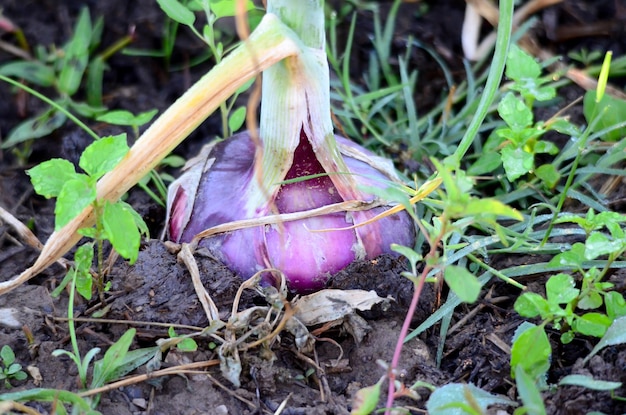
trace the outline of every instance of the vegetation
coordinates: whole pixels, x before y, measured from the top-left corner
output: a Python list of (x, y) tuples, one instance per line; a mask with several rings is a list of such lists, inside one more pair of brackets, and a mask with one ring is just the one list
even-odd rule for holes
[(11, 380), (22, 381), (27, 378), (27, 374), (22, 369), (22, 365), (16, 362), (16, 358), (14, 353), (10, 346), (4, 345), (0, 350), (1, 368), (0, 379), (4, 380), (4, 388), (9, 389), (12, 387)]

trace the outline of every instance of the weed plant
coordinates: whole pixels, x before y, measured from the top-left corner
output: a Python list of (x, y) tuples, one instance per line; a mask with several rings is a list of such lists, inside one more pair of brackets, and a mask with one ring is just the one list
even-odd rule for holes
[(8, 345), (3, 345), (0, 351), (0, 380), (4, 380), (4, 387), (9, 390), (12, 386), (11, 381), (22, 381), (27, 379), (27, 374), (22, 369), (22, 365), (16, 362), (16, 357), (12, 348)]
[[(424, 116), (417, 114), (411, 98), (417, 84), (419, 68), (408, 68), (404, 56), (398, 56), (397, 73), (390, 74), (388, 50), (398, 2), (394, 2), (383, 29), (375, 6), (373, 13), (375, 32), (365, 85), (355, 85), (350, 78), (349, 58), (355, 27), (353, 19), (343, 53), (338, 53), (336, 32), (330, 27), (329, 61), (339, 77), (335, 83), (336, 113), (348, 135), (374, 138), (365, 142), (382, 149), (399, 142), (418, 160), (429, 156), (444, 183), (436, 197), (424, 201), (417, 209), (425, 248), (396, 247), (409, 261), (411, 268), (405, 275), (415, 282), (417, 298), (421, 289), (418, 281), (444, 279), (452, 291), (447, 300), (434, 314), (407, 336), (406, 341), (439, 322), (441, 338), (438, 363), (454, 310), (461, 302), (472, 303), (479, 298), (482, 285), (494, 276), (525, 290), (516, 278), (537, 274), (548, 274), (555, 269), (565, 271), (548, 277), (546, 285), (547, 297), (523, 291), (514, 307), (523, 317), (543, 319), (539, 326), (524, 326), (513, 341), (511, 376), (516, 379), (521, 405), (515, 412), (546, 413), (539, 391), (546, 389), (545, 376), (550, 367), (551, 348), (545, 328), (548, 323), (561, 332), (561, 340), (566, 344), (578, 335), (604, 337), (624, 313), (624, 297), (603, 279), (612, 270), (623, 267), (623, 216), (606, 208), (604, 197), (587, 182), (594, 173), (625, 175), (614, 167), (625, 144), (624, 117), (619, 116), (626, 102), (606, 95), (598, 101), (596, 91), (589, 91), (583, 100), (587, 125), (570, 122), (565, 106), (547, 120), (535, 120), (535, 106), (545, 103), (555, 106), (558, 91), (565, 83), (556, 80), (563, 74), (547, 72), (543, 65), (514, 44), (509, 47), (496, 47), (494, 63), (506, 61), (506, 82), (491, 94), (492, 105), (483, 106), (486, 117), (473, 132), (459, 133), (470, 130), (477, 108), (477, 88), (487, 75), (468, 68), (468, 80), (457, 87), (452, 106), (443, 104)], [(427, 405), (430, 414), (444, 414), (453, 408), (463, 409), (467, 413), (483, 413), (490, 404), (515, 404), (478, 390), (458, 385), (448, 385), (434, 389)], [(498, 253), (510, 255), (545, 254), (554, 256), (550, 262), (496, 270), (487, 264)], [(601, 384), (600, 380), (586, 378), (570, 383), (601, 390), (619, 387), (619, 383)], [(565, 198), (577, 199), (588, 213), (582, 216), (563, 211)], [(551, 240), (579, 233), (588, 237), (585, 243), (559, 243)], [(547, 135), (549, 131), (567, 137), (565, 148), (559, 148)], [(368, 413), (377, 406), (360, 395), (362, 413)], [(561, 224), (574, 222), (581, 227), (580, 231), (563, 228)], [(402, 388), (404, 396), (411, 396), (417, 385)], [(611, 73), (620, 74), (622, 60), (611, 67)], [(378, 397), (380, 386), (362, 390)], [(592, 65), (599, 57), (584, 55), (585, 63)], [(391, 363), (390, 385), (394, 379), (392, 370), (398, 362)], [(588, 72), (599, 75), (599, 64)], [(501, 221), (507, 217), (520, 222)], [(501, 1), (501, 14), (507, 4)], [(406, 315), (412, 316), (412, 303)], [(414, 43), (409, 40), (407, 54)], [(423, 277), (418, 273), (421, 262)], [(603, 106), (610, 101), (610, 110)], [(429, 174), (422, 169), (417, 174)]]

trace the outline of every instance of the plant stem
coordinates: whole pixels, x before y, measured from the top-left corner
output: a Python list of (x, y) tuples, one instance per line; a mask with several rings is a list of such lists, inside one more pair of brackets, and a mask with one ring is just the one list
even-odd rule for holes
[(93, 204), (96, 224), (96, 235), (95, 235), (97, 251), (97, 268), (96, 289), (103, 305), (105, 304), (104, 291), (104, 268), (103, 264), (104, 260), (104, 229), (102, 221), (102, 211), (103, 207), (100, 201), (96, 200)]
[(443, 236), (446, 232), (445, 225), (448, 222), (444, 214), (441, 218), (442, 227), (435, 240), (430, 242), (430, 250), (424, 259), (424, 268), (418, 279), (414, 284), (414, 293), (403, 323), (388, 372), (388, 390), (387, 401), (385, 407), (385, 415), (390, 415), (395, 396), (395, 373), (400, 361), (401, 354), (404, 342), (407, 336), (411, 322), (421, 295), (427, 276), (433, 268), (433, 264), (435, 264), (438, 253), (437, 249)]
[(452, 156), (458, 165), (471, 145), (475, 138), (477, 133), (485, 118), (494, 99), (502, 78), (508, 52), (512, 29), (513, 13), (513, 0), (501, 0), (499, 8), (500, 12), (494, 56), (490, 66), (489, 73), (482, 96), (475, 114), (455, 152)]
[[(330, 78), (325, 46), (324, 6), (322, 0), (269, 0), (267, 6), (268, 14), (274, 14), (288, 27), (295, 32), (301, 49), (299, 54), (289, 57), (267, 69), (263, 77), (263, 104), (261, 109), (260, 132), (263, 147), (260, 166), (256, 173), (261, 176), (258, 185), (250, 188), (247, 210), (250, 215), (262, 215), (266, 213), (269, 204), (280, 187), (273, 185), (283, 181), (293, 162), (293, 154), (300, 142), (302, 133), (308, 139), (318, 160), (344, 200), (363, 200), (351, 175), (344, 174), (348, 169), (338, 149), (333, 132), (330, 105)], [(259, 200), (266, 203), (265, 211), (258, 212)]]
[(93, 140), (98, 140), (100, 137), (92, 130), (85, 124), (68, 110), (54, 101), (44, 95), (29, 87), (21, 83), (14, 80), (3, 75), (0, 75), (0, 80), (4, 81), (23, 90), (45, 102), (51, 106), (56, 110), (64, 114), (77, 125), (95, 139)]
[(75, 296), (76, 287), (77, 269), (73, 269), (70, 271), (74, 273), (70, 282), (70, 290), (68, 302), (68, 307), (67, 311), (68, 319), (68, 326), (75, 362), (79, 370), (79, 376), (82, 388), (86, 388), (86, 379), (83, 375), (83, 371), (81, 365), (82, 362), (80, 352), (78, 346), (75, 328), (74, 316), (74, 312), (73, 308)]

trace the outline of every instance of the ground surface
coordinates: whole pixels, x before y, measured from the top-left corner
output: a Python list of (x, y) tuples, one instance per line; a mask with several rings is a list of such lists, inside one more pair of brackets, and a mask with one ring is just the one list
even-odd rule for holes
[[(242, 387), (234, 389), (216, 368), (208, 370), (212, 377), (194, 375), (166, 377), (104, 393), (98, 409), (105, 414), (242, 414), (271, 413), (289, 396), (285, 414), (349, 414), (352, 394), (361, 387), (374, 384), (384, 372), (376, 360), (389, 363), (411, 294), (411, 285), (401, 274), (404, 264), (386, 257), (376, 261), (354, 264), (331, 280), (330, 287), (372, 289), (397, 301), (387, 311), (365, 313), (370, 329), (359, 345), (347, 331), (334, 328), (322, 334), (334, 342), (318, 341), (315, 358), (325, 371), (310, 375), (311, 362), (296, 353), (289, 334), (273, 345), (272, 363), (259, 349), (251, 349), (243, 355)], [(503, 283), (494, 282), (477, 305), (459, 307), (447, 339), (440, 368), (434, 363), (440, 330), (432, 329), (406, 345), (400, 367), (402, 378), (408, 385), (419, 379), (439, 386), (449, 382), (471, 382), (488, 391), (515, 398), (514, 383), (510, 380), (508, 345), (521, 320), (511, 308), (518, 291)], [(144, 244), (138, 262), (131, 267), (120, 260), (111, 268), (110, 319), (183, 324), (204, 327), (208, 322), (194, 291), (188, 273), (161, 241), (154, 239)], [(39, 368), (43, 387), (77, 390), (76, 369), (70, 359), (50, 357), (53, 349), (70, 348), (66, 322), (55, 319), (66, 315), (66, 296), (53, 300), (49, 293), (63, 277), (63, 268), (55, 265), (28, 284), (0, 298), (0, 308), (19, 309), (20, 328), (0, 327), (0, 345), (11, 344), (19, 362)], [(110, 59), (103, 86), (106, 106), (139, 112), (155, 108), (163, 110), (209, 67), (207, 63), (189, 68), (184, 65), (203, 52), (203, 45), (182, 29), (172, 59), (172, 67), (183, 67), (177, 71), (167, 71), (162, 58), (134, 57), (117, 54)], [(624, 10), (615, 9), (619, 2), (570, 0), (543, 13), (536, 30), (545, 47), (556, 54), (583, 47), (625, 53)], [(52, 135), (36, 142), (25, 166), (8, 150), (0, 151), (0, 205), (25, 223), (32, 222), (37, 237), (44, 242), (52, 231), (53, 204), (34, 195), (23, 169), (55, 156), (74, 160), (90, 139), (69, 124)], [(428, 2), (425, 15), (417, 13), (425, 4), (406, 2), (400, 14), (393, 46), (400, 50), (410, 34), (442, 55), (459, 82), (464, 76), (459, 39), (464, 5), (463, 1)], [(129, 1), (86, 1), (93, 15), (105, 16), (104, 46), (110, 45), (135, 27), (136, 49), (161, 49), (164, 16), (152, 0)], [(67, 38), (79, 10), (77, 2), (4, 0), (1, 11), (23, 29), (30, 45), (62, 44)], [(593, 345), (583, 338), (565, 346), (559, 345), (557, 333), (553, 339), (554, 354), (550, 381), (571, 373), (588, 373), (605, 380), (625, 382), (626, 347), (608, 347), (583, 368), (581, 361)], [(607, 394), (567, 386), (545, 395), (550, 414), (583, 414), (593, 411), (615, 414), (626, 412), (626, 406)], [(226, 317), (241, 280), (212, 258), (198, 257), (201, 276), (222, 314)], [(438, 104), (446, 81), (429, 55), (417, 49), (410, 62), (421, 70), (416, 100), (421, 110)], [(9, 227), (0, 225), (0, 277), (3, 281), (19, 273), (35, 260), (37, 252), (18, 242)], [(0, 138), (23, 117), (43, 108), (35, 98), (16, 94), (6, 85), (0, 83)], [(78, 334), (83, 352), (95, 346), (105, 349), (129, 327), (118, 323), (79, 323)], [(147, 220), (153, 237), (157, 239), (164, 222), (164, 211), (139, 190), (133, 190), (128, 199)], [(352, 75), (358, 80), (370, 47), (371, 17), (366, 11), (360, 13)], [(218, 133), (217, 122), (209, 120), (175, 152), (186, 157), (192, 156), (204, 141)], [(146, 347), (167, 336), (166, 328), (139, 324), (136, 346)], [(208, 341), (200, 341), (200, 351), (193, 354), (169, 354), (166, 364), (213, 359)], [(416, 326), (436, 308), (435, 296), (428, 289), (413, 320)], [(613, 29), (598, 36), (575, 37), (582, 29), (598, 23)], [(490, 265), (533, 262), (538, 258), (493, 258)], [(429, 392), (420, 389), (421, 401), (399, 401), (407, 407), (422, 408)], [(261, 298), (249, 295), (243, 297), (240, 309), (264, 302)], [(77, 303), (77, 313), (85, 316), (93, 304)], [(16, 383), (19, 388), (34, 388), (34, 379)], [(0, 49), (0, 63), (14, 58)], [(472, 310), (478, 312), (460, 324), (454, 325)], [(26, 330), (32, 331), (33, 344), (27, 344)], [(13, 42), (12, 36), (0, 34), (5, 42)], [(91, 126), (104, 135), (101, 124)], [(613, 280), (621, 282), (623, 275), (614, 275)], [(626, 396), (622, 388), (616, 394)]]

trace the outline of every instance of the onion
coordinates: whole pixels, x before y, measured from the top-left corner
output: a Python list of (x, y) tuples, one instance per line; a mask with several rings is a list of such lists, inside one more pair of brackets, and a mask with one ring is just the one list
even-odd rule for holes
[[(260, 137), (263, 147), (257, 148), (249, 133), (245, 132), (207, 146), (200, 155), (189, 162), (184, 174), (170, 186), (168, 193), (168, 210), (167, 229), (169, 238), (177, 242), (190, 242), (196, 234), (215, 226), (245, 219), (262, 218), (268, 214), (302, 212), (345, 201), (374, 201), (375, 197), (364, 190), (370, 187), (383, 187), (399, 181), (391, 162), (378, 156), (346, 138), (334, 135), (330, 115), (329, 76), (325, 50), (323, 2), (307, 0), (269, 0), (267, 13), (274, 13), (294, 31), (302, 52), (269, 68), (263, 73), (263, 99), (261, 108)], [(246, 279), (264, 268), (276, 268), (284, 273), (291, 289), (297, 292), (308, 292), (322, 288), (330, 276), (356, 260), (371, 259), (385, 253), (391, 253), (390, 244), (414, 245), (415, 229), (410, 215), (403, 211), (372, 222), (365, 223), (388, 208), (380, 206), (368, 210), (331, 213), (318, 216), (237, 230), (200, 240), (200, 245)]]

